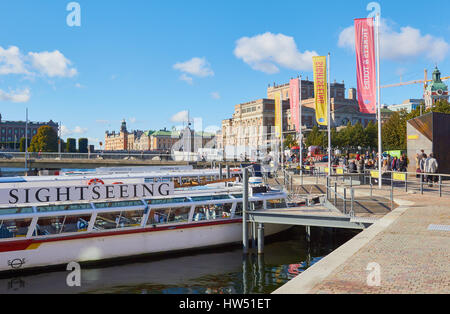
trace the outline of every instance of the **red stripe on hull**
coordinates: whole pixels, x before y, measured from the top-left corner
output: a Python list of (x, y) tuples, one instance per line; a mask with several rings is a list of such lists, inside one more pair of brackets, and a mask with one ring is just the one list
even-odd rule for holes
[(52, 238), (48, 239), (33, 239), (5, 242), (0, 243), (0, 253), (3, 252), (19, 251), (24, 250), (32, 244), (39, 244), (51, 242), (75, 240), (100, 237), (105, 237), (121, 235), (142, 233), (162, 231), (168, 230), (183, 229), (187, 229), (199, 227), (219, 225), (229, 224), (242, 222), (242, 219), (229, 219), (231, 220), (215, 221), (211, 222), (197, 223), (185, 225), (170, 225), (162, 227), (148, 227), (139, 229), (125, 230), (112, 231), (108, 232), (92, 233), (76, 235), (65, 236)]

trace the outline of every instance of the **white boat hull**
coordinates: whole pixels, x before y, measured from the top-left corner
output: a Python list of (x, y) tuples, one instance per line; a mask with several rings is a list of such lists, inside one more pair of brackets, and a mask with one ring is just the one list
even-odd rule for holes
[[(0, 271), (7, 271), (59, 265), (75, 262), (92, 262), (110, 259), (128, 257), (155, 253), (166, 253), (224, 245), (242, 242), (242, 222), (234, 220), (234, 222), (205, 224), (190, 224), (185, 226), (179, 225), (174, 229), (159, 230), (153, 231), (149, 229), (145, 230), (138, 230), (134, 233), (128, 233), (120, 231), (116, 235), (112, 232), (104, 236), (100, 233), (90, 233), (81, 238), (65, 239), (61, 237), (57, 239), (45, 239), (41, 242), (26, 243), (24, 248), (19, 249), (15, 248), (11, 251), (4, 251), (0, 253)], [(265, 229), (265, 237), (284, 231), (291, 227), (290, 225), (282, 225), (266, 224)]]

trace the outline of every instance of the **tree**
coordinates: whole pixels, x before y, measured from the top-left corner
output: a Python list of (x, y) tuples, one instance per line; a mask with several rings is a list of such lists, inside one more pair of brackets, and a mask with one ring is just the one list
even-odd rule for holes
[(294, 135), (293, 137), (290, 133), (289, 135), (287, 135), (284, 141), (284, 147), (290, 148), (289, 149), (293, 147), (298, 146), (298, 143), (296, 139), (294, 139)]
[(378, 126), (372, 121), (370, 121), (364, 130), (364, 138), (365, 136), (364, 145), (365, 147), (376, 148), (378, 145)]
[(76, 140), (73, 138), (67, 138), (66, 147), (66, 152), (67, 152), (71, 153), (76, 152)]
[(384, 124), (382, 128), (382, 144), (384, 150), (402, 150), (406, 149), (406, 122), (407, 116), (405, 112), (395, 112)]
[(57, 152), (57, 133), (52, 127), (48, 126), (41, 126), (38, 130), (36, 135), (32, 139), (29, 147), (31, 152)]
[(305, 142), (306, 147), (313, 146), (319, 146), (323, 145), (323, 135), (320, 131), (317, 125), (314, 125), (311, 132), (307, 135)]
[(88, 139), (86, 138), (79, 138), (78, 141), (78, 149), (79, 153), (88, 153)]
[[(20, 152), (25, 152), (25, 141), (26, 141), (25, 137), (22, 137), (20, 140), (19, 144), (19, 148)], [(28, 148), (30, 145), (30, 141), (28, 141)]]

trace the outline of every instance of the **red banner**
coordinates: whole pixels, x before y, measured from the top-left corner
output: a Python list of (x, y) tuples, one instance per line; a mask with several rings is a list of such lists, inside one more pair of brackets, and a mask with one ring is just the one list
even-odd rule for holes
[(299, 132), (300, 128), (299, 127), (299, 79), (291, 79), (290, 82), (290, 103), (291, 119), (294, 126), (297, 132)]
[(358, 99), (360, 110), (363, 113), (376, 114), (376, 68), (375, 57), (374, 24), (373, 18), (365, 18), (363, 19), (355, 19), (355, 37), (357, 66), (357, 79)]

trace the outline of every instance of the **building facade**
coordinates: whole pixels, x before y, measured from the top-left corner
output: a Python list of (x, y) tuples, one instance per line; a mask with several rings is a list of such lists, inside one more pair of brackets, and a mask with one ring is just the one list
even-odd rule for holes
[(401, 104), (396, 104), (388, 106), (388, 110), (389, 109), (393, 111), (400, 111), (404, 110), (408, 113), (409, 113), (417, 108), (423, 103), (424, 103), (424, 99), (407, 99)]
[[(283, 96), (283, 136), (290, 134), (297, 135), (291, 118), (290, 103), (290, 93), (289, 84), (276, 85), (267, 87), (267, 98), (244, 103), (236, 105), (231, 119), (222, 120), (222, 129), (218, 136), (222, 137), (218, 141), (218, 148), (223, 150), (225, 155), (235, 154), (240, 151), (257, 150), (261, 148), (270, 147), (273, 141), (273, 133), (275, 122), (275, 104), (274, 97), (275, 93), (280, 92)], [(355, 125), (358, 121), (365, 127), (370, 121), (376, 122), (376, 114), (367, 114), (360, 112), (356, 94), (356, 89), (353, 88), (349, 89), (348, 99), (344, 96), (346, 91), (344, 83), (334, 83), (330, 84), (331, 104), (331, 121), (332, 127), (338, 127), (345, 126), (350, 122)], [(314, 82), (307, 80), (302, 80), (301, 88), (302, 94), (302, 130), (311, 130), (313, 126), (317, 124), (315, 116)]]
[(53, 128), (58, 135), (59, 125), (51, 120), (48, 122), (29, 122), (27, 127), (25, 121), (2, 121), (2, 116), (0, 113), (0, 149), (16, 149), (19, 147), (19, 143), (21, 138), (25, 138), (26, 130), (27, 128), (28, 140), (30, 144), (32, 138), (37, 134), (38, 129), (42, 126), (49, 126)]

